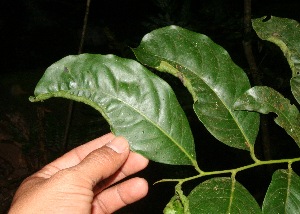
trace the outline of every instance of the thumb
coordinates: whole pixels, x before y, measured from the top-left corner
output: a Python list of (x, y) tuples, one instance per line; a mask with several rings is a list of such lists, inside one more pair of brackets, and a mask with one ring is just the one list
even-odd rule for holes
[(95, 150), (85, 157), (82, 162), (77, 165), (73, 168), (75, 172), (79, 177), (84, 178), (84, 180), (89, 182), (92, 188), (100, 181), (112, 175), (123, 165), (127, 158), (129, 154), (129, 145), (125, 138), (121, 137), (116, 137), (111, 141), (104, 146), (100, 148)]

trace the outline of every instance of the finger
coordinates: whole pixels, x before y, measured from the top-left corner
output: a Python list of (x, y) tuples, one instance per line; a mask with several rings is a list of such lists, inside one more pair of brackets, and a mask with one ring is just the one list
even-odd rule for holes
[(78, 177), (82, 179), (82, 182), (87, 182), (86, 184), (92, 188), (100, 181), (107, 178), (115, 173), (124, 163), (128, 157), (129, 153), (129, 145), (125, 138), (121, 137), (115, 137), (113, 141), (107, 144), (101, 148), (97, 149), (92, 152), (82, 160), (82, 162), (75, 166), (70, 169), (74, 173), (74, 177)]
[(142, 178), (133, 178), (131, 179), (123, 182), (105, 190), (95, 197), (93, 204), (93, 208), (92, 213), (112, 213), (121, 208), (127, 205), (135, 202), (146, 196), (148, 192), (148, 184), (146, 180)]
[(128, 158), (124, 164), (115, 174), (104, 181), (97, 184), (94, 189), (94, 193), (96, 194), (100, 192), (104, 189), (121, 180), (126, 177), (142, 170), (148, 165), (149, 161), (149, 160), (141, 155), (131, 151)]
[(57, 159), (50, 163), (44, 167), (39, 171), (32, 176), (37, 177), (48, 178), (50, 177), (59, 171), (63, 169), (72, 167), (76, 165), (82, 161), (88, 154), (97, 149), (108, 143), (108, 142), (113, 140), (116, 137), (111, 133), (107, 133), (109, 134), (103, 135), (103, 136), (93, 140), (80, 146), (75, 148)]
[(82, 161), (88, 154), (97, 149), (100, 148), (106, 144), (110, 141), (112, 141), (115, 137), (112, 133), (108, 133), (108, 134), (102, 136), (80, 146), (73, 149), (59, 158), (52, 162), (51, 164), (55, 165), (58, 168), (62, 169), (71, 167), (76, 165)]
[(149, 160), (141, 155), (134, 152), (130, 152), (129, 158), (126, 160), (125, 164), (121, 167), (119, 175), (120, 176), (118, 181), (124, 178), (125, 177), (135, 173), (142, 170), (143, 169), (148, 165), (149, 161)]

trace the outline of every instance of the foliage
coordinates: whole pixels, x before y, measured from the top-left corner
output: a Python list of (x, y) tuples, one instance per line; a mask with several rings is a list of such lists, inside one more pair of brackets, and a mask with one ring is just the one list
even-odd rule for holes
[[(292, 169), (292, 163), (300, 161), (300, 158), (262, 161), (256, 157), (254, 146), (259, 127), (259, 113), (265, 114), (272, 112), (277, 114), (276, 123), (286, 130), (299, 147), (300, 126), (299, 113), (298, 109), (285, 98), (273, 89), (264, 86), (251, 88), (249, 81), (243, 70), (233, 63), (228, 53), (206, 36), (175, 26), (170, 26), (155, 30), (145, 36), (138, 48), (133, 50), (138, 61), (147, 66), (162, 72), (167, 72), (179, 78), (191, 94), (194, 102), (193, 107), (198, 118), (212, 135), (222, 143), (231, 147), (248, 151), (254, 163), (239, 168), (216, 171), (205, 171), (198, 166), (193, 138), (186, 116), (180, 106), (174, 93), (169, 85), (136, 61), (109, 55), (84, 54), (76, 56), (67, 56), (49, 67), (35, 89), (35, 97), (30, 97), (31, 101), (42, 101), (52, 97), (61, 97), (85, 103), (93, 107), (101, 113), (110, 125), (112, 132), (124, 136), (130, 141), (131, 149), (157, 162), (177, 165), (192, 165), (198, 173), (191, 177), (176, 179), (164, 179), (158, 182), (177, 182), (174, 196), (165, 208), (164, 213), (293, 213), (299, 213), (300, 198), (299, 177)], [(287, 58), (293, 74), (291, 81), (292, 91), (295, 98), (299, 103), (299, 71), (298, 67), (299, 59), (299, 23), (291, 20), (273, 17), (269, 20), (259, 19), (253, 20), (254, 29), (261, 38), (275, 43), (281, 48)], [(236, 180), (236, 175), (241, 171), (262, 165), (276, 164), (285, 162), (289, 168), (285, 170), (277, 170), (274, 174), (261, 209), (254, 198), (243, 185)], [(182, 190), (182, 183), (206, 176), (219, 176), (208, 179), (194, 188), (186, 197)], [(229, 173), (231, 177), (222, 176)]]

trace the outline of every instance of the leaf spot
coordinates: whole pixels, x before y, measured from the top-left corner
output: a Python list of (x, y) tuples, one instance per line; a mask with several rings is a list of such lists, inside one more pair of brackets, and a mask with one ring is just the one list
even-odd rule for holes
[(66, 67), (64, 67), (64, 72), (70, 72), (70, 70)]
[(279, 33), (275, 32), (272, 34), (274, 37), (281, 37), (281, 35)]

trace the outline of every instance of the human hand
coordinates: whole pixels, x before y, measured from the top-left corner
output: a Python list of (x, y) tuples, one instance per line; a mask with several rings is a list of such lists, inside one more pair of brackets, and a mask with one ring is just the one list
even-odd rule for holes
[(14, 197), (9, 214), (20, 214), (35, 213), (52, 214), (56, 213), (73, 214), (78, 213), (82, 214), (87, 213), (111, 213), (119, 209), (144, 197), (148, 191), (148, 185), (145, 179), (135, 177), (113, 186), (110, 186), (122, 179), (141, 170), (147, 166), (148, 160), (142, 156), (130, 151), (127, 141), (121, 137), (116, 137), (110, 133), (80, 146), (74, 149), (57, 159), (29, 177), (25, 179), (17, 191)]

